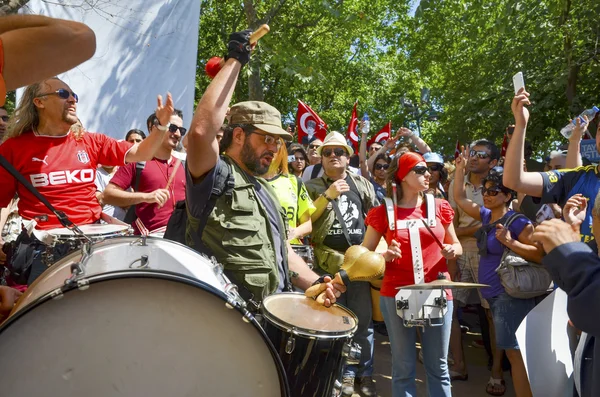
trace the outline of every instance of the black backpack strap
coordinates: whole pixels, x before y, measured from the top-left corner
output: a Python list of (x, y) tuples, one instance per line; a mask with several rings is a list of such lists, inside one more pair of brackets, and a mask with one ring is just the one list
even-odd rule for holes
[(7, 159), (0, 155), (0, 165), (3, 167), (18, 181), (30, 192), (39, 200), (57, 217), (59, 221), (64, 227), (69, 228), (73, 227), (74, 225), (69, 219), (63, 211), (60, 211), (53, 207), (47, 199), (10, 163)]
[[(145, 167), (145, 162), (136, 162), (136, 171), (134, 183), (133, 188), (134, 192), (138, 192), (142, 172)], [(129, 224), (133, 224), (137, 217), (135, 211), (137, 205), (131, 205), (128, 209), (124, 218), (124, 222)]]
[(318, 175), (322, 168), (322, 164), (320, 163), (315, 165), (314, 164), (311, 174), (311, 179), (314, 179), (318, 177)]

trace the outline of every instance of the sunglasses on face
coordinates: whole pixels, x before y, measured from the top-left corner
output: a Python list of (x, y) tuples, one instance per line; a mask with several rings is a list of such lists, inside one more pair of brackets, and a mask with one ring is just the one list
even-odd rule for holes
[(265, 137), (264, 138), (264, 143), (267, 145), (276, 145), (278, 150), (280, 149), (283, 143), (281, 138), (275, 137), (271, 135), (260, 133), (256, 131), (254, 131), (251, 133)]
[(442, 165), (438, 164), (430, 164), (432, 165), (428, 165), (428, 170), (429, 168), (430, 172), (436, 171), (440, 172), (443, 167)]
[(484, 195), (488, 195), (494, 197), (498, 195), (498, 194), (503, 191), (499, 188), (495, 187), (488, 188), (484, 187), (482, 187), (482, 194)]
[(340, 148), (337, 148), (333, 149), (326, 149), (322, 150), (322, 156), (325, 157), (330, 157), (332, 153), (337, 157), (347, 156), (347, 152), (344, 149)]
[(41, 94), (37, 96), (40, 97), (51, 95), (57, 95), (59, 98), (67, 100), (71, 95), (74, 98), (76, 103), (78, 103), (78, 95), (71, 91), (66, 90), (61, 88), (53, 92)]
[(7, 116), (1, 116), (0, 119), (2, 119), (3, 122), (8, 122), (9, 120), (9, 116), (5, 115)]
[(491, 155), (484, 151), (480, 151), (470, 150), (470, 157), (475, 157), (475, 156), (480, 159), (484, 159), (490, 157), (490, 156)]
[(389, 164), (375, 164), (375, 170), (387, 170), (389, 168)]
[(417, 166), (412, 169), (417, 175), (423, 175), (428, 171), (428, 167), (424, 166)]
[(169, 127), (169, 132), (172, 133), (177, 133), (175, 132), (179, 131), (181, 136), (182, 137), (186, 134), (187, 130), (186, 128), (175, 126), (177, 125), (171, 124)]
[(319, 148), (321, 146), (319, 145), (312, 144), (307, 147), (310, 149), (311, 149), (315, 150)]

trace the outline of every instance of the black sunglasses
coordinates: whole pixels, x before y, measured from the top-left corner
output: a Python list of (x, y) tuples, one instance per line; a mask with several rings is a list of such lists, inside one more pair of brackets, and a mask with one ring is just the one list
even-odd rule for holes
[(389, 164), (375, 164), (375, 170), (387, 170), (389, 168)]
[(432, 165), (428, 165), (429, 170), (432, 171), (442, 171), (440, 170), (444, 167), (440, 164), (430, 164)]
[(337, 157), (347, 156), (347, 151), (341, 148), (329, 149), (330, 148), (326, 149), (323, 149), (322, 152), (322, 156), (326, 157), (330, 157), (332, 153)]
[(307, 147), (310, 149), (315, 149), (315, 150), (321, 146), (319, 145), (312, 144)]
[(485, 186), (483, 187), (482, 188), (482, 195), (488, 195), (494, 197), (498, 195), (498, 194), (503, 191), (500, 188), (496, 187), (486, 188)]
[(0, 118), (1, 118), (3, 122), (8, 122), (9, 120), (9, 116), (5, 115), (7, 116), (1, 116)]
[(418, 175), (423, 175), (428, 171), (428, 167), (424, 166), (416, 166), (411, 170), (413, 171)]
[(182, 137), (186, 134), (187, 130), (186, 128), (175, 126), (177, 125), (171, 124), (170, 124), (169, 128), (169, 132), (174, 133), (176, 133), (179, 129), (180, 134)]
[(490, 157), (490, 156), (491, 155), (484, 151), (480, 151), (470, 150), (470, 157), (474, 157), (476, 156), (480, 159), (484, 159)]
[(38, 95), (38, 97), (41, 97), (51, 95), (57, 95), (59, 98), (67, 100), (71, 95), (74, 98), (76, 103), (78, 103), (78, 95), (71, 91), (65, 90), (67, 89), (59, 89), (54, 92), (46, 93)]

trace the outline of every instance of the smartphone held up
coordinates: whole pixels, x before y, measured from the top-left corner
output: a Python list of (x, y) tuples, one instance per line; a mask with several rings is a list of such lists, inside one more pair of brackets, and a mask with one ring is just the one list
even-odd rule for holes
[(515, 95), (517, 95), (521, 89), (525, 87), (524, 79), (523, 74), (522, 72), (518, 72), (513, 76), (513, 80)]

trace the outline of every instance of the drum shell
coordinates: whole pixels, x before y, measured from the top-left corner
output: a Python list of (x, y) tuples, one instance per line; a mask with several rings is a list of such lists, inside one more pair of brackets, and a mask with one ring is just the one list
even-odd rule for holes
[[(283, 364), (287, 377), (292, 397), (320, 397), (332, 395), (335, 381), (341, 379), (343, 367), (346, 359), (347, 351), (356, 327), (344, 332), (331, 333), (295, 327), (290, 324), (286, 324), (263, 308), (263, 318), (261, 323), (266, 334), (273, 344)], [(350, 311), (344, 308), (350, 315), (356, 317)]]

